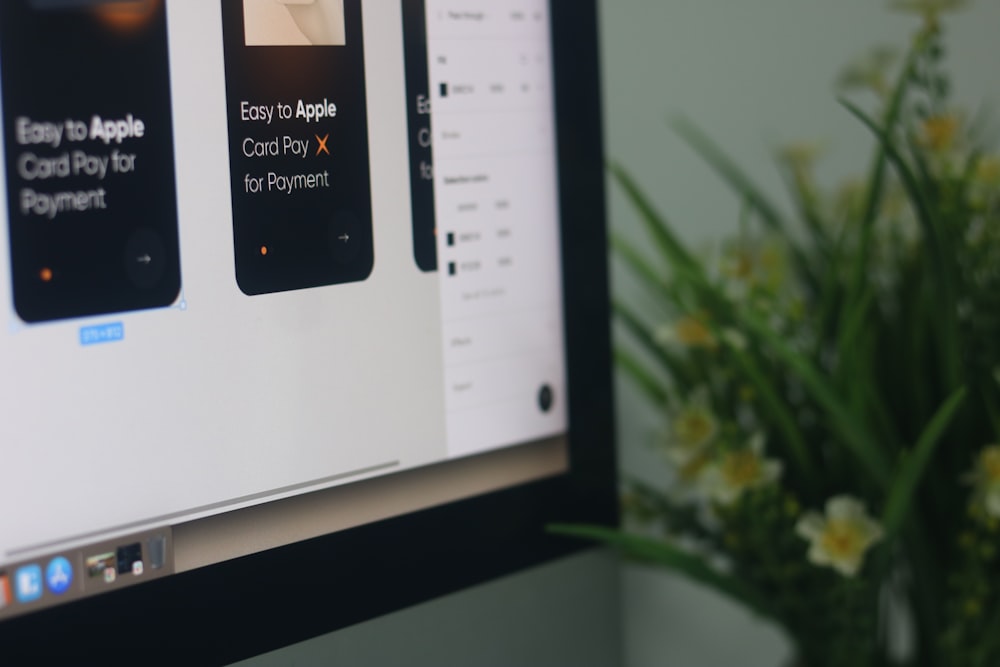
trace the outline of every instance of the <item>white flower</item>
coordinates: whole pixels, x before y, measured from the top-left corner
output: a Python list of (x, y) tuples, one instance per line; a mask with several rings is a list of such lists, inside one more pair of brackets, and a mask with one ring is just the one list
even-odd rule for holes
[(764, 458), (764, 437), (758, 434), (751, 438), (746, 448), (740, 450), (725, 452), (704, 471), (702, 483), (708, 495), (721, 504), (728, 505), (738, 500), (744, 492), (775, 482), (780, 478), (783, 468), (781, 461)]
[(726, 291), (735, 299), (741, 300), (753, 293), (766, 292), (771, 298), (788, 287), (788, 251), (783, 241), (772, 238), (767, 238), (759, 240), (742, 241), (723, 250), (720, 269)]
[(869, 516), (864, 503), (853, 497), (844, 495), (831, 498), (826, 505), (826, 517), (814, 511), (806, 513), (799, 520), (796, 526), (796, 533), (811, 543), (807, 558), (815, 565), (832, 567), (845, 577), (853, 577), (860, 569), (867, 551), (883, 537), (882, 526)]
[(747, 339), (741, 332), (733, 328), (727, 328), (722, 331), (721, 337), (723, 341), (732, 348), (738, 351), (744, 351), (747, 347)]
[(778, 160), (795, 173), (803, 173), (811, 171), (815, 164), (825, 151), (822, 143), (802, 141), (788, 144), (779, 149), (777, 154)]
[(717, 346), (717, 342), (708, 325), (705, 316), (686, 315), (672, 322), (661, 325), (654, 334), (657, 343), (663, 346), (677, 345), (691, 349), (699, 349), (714, 350)]
[(891, 48), (883, 46), (878, 46), (850, 64), (839, 74), (838, 85), (843, 88), (868, 88), (880, 95), (886, 95), (889, 90), (890, 67), (896, 62), (898, 54)]
[(982, 505), (989, 516), (1000, 519), (1000, 445), (993, 445), (983, 449), (978, 456), (972, 473), (970, 477), (974, 487), (975, 496)]
[(701, 388), (694, 391), (688, 402), (672, 412), (666, 442), (666, 455), (672, 463), (682, 467), (701, 457), (714, 440), (719, 430), (718, 421), (709, 404), (707, 389)]

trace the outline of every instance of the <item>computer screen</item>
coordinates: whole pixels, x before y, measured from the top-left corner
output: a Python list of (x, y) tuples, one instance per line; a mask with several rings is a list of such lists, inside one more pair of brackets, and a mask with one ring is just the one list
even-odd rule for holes
[[(6, 0), (0, 4), (0, 106), (2, 112), (0, 304), (0, 391), (5, 407), (0, 429), (4, 473), (0, 498), (0, 628), (38, 628), (98, 603), (112, 609), (128, 588), (152, 601), (190, 571), (226, 572), (226, 564), (295, 544), (396, 518), (391, 535), (407, 532), (399, 517), (579, 474), (571, 447), (571, 331), (581, 320), (566, 294), (586, 288), (600, 313), (606, 305), (600, 256), (592, 278), (572, 289), (565, 284), (572, 268), (594, 258), (567, 252), (569, 181), (566, 108), (557, 101), (560, 75), (555, 4), (539, 0)], [(369, 547), (356, 541), (341, 543), (362, 556)], [(602, 254), (602, 237), (582, 245)], [(586, 103), (596, 108), (596, 81)], [(599, 210), (590, 228), (603, 229)]]

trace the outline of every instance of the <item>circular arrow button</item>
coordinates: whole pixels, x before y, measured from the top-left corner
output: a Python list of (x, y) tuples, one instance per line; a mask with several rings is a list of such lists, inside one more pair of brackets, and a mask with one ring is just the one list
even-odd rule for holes
[(358, 257), (361, 248), (360, 227), (356, 217), (350, 211), (340, 211), (335, 213), (328, 227), (328, 238), (335, 260), (342, 264), (350, 264)]
[(155, 287), (163, 276), (165, 265), (165, 250), (158, 234), (146, 228), (140, 228), (133, 232), (126, 244), (124, 256), (124, 261), (127, 274), (134, 285), (142, 289), (147, 289)]

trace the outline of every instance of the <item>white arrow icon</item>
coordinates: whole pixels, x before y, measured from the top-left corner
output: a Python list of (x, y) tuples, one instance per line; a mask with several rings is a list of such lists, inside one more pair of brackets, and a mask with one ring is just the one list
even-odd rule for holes
[(147, 253), (145, 255), (138, 257), (136, 261), (141, 264), (148, 265), (151, 263), (152, 259)]
[(64, 586), (69, 583), (69, 578), (62, 566), (57, 566), (57, 567), (50, 577), (50, 587), (57, 588)]
[(348, 242), (350, 238), (348, 234), (345, 233), (337, 238), (345, 243), (347, 243)]

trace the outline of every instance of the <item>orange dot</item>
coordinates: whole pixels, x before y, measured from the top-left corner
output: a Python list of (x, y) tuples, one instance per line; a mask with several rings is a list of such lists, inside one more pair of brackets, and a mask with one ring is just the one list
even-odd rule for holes
[(267, 246), (262, 246), (260, 249), (260, 254), (263, 256), (267, 256), (269, 250)]
[(50, 268), (46, 267), (41, 270), (39, 274), (40, 279), (44, 282), (50, 282), (53, 278), (53, 273)]
[(155, 12), (160, 0), (129, 0), (112, 5), (107, 3), (92, 10), (103, 23), (112, 29), (122, 33), (134, 33), (149, 25), (155, 17)]

